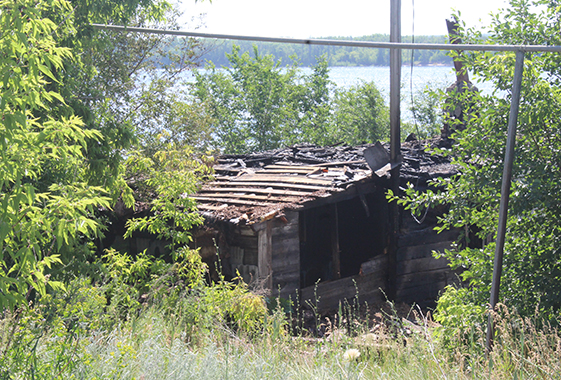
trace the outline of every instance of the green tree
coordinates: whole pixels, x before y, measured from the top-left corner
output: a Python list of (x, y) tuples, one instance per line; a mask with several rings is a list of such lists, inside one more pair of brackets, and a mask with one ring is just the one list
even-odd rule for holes
[[(101, 208), (109, 208), (122, 191), (126, 191), (125, 199), (130, 206), (133, 202), (131, 191), (124, 182), (123, 151), (138, 139), (136, 125), (146, 132), (139, 139), (144, 142), (156, 133), (148, 127), (158, 124), (164, 136), (168, 126), (175, 126), (195, 112), (168, 90), (175, 74), (192, 64), (195, 46), (192, 40), (185, 40), (186, 52), (168, 49), (169, 40), (93, 31), (90, 22), (143, 23), (157, 23), (170, 8), (168, 2), (155, 0), (99, 1), (93, 2), (74, 0), (6, 1), (1, 3), (0, 72), (1, 158), (0, 175), (0, 307), (21, 304), (31, 288), (43, 294), (47, 283), (47, 269), (56, 263), (83, 260), (93, 239), (100, 236), (101, 226), (96, 213)], [(162, 114), (145, 111), (155, 103), (149, 93), (155, 94), (172, 112), (172, 118), (162, 119)], [(161, 62), (155, 58), (163, 51), (167, 54)], [(156, 139), (161, 145), (167, 142)], [(204, 120), (194, 122), (204, 125)]]
[(389, 135), (389, 108), (385, 105), (381, 94), (373, 82), (363, 82), (362, 84), (356, 85), (346, 90), (337, 90), (335, 94), (334, 107), (335, 125), (332, 130), (333, 136), (333, 140), (343, 141), (352, 145), (363, 143), (371, 143), (380, 140), (386, 139)]
[(196, 103), (203, 105), (213, 119), (211, 134), (214, 138), (214, 147), (228, 153), (255, 151), (275, 148), (301, 142), (306, 142), (325, 145), (342, 141), (351, 144), (362, 142), (373, 142), (387, 137), (389, 128), (388, 110), (379, 91), (373, 83), (363, 83), (348, 89), (336, 89), (330, 80), (327, 56), (320, 57), (309, 75), (302, 74), (294, 60), (291, 65), (282, 67), (280, 61), (275, 61), (271, 55), (261, 56), (255, 46), (253, 57), (246, 53), (240, 54), (240, 47), (235, 47), (232, 54), (227, 54), (232, 68), (218, 69), (212, 65), (204, 72), (197, 72), (193, 93)]
[[(68, 66), (64, 97), (70, 99), (72, 107), (77, 114), (81, 115), (88, 128), (100, 130), (104, 137), (103, 142), (88, 146), (89, 183), (110, 185), (116, 197), (123, 183), (112, 184), (122, 172), (123, 153), (138, 143), (145, 147), (155, 142), (158, 135), (170, 134), (178, 123), (185, 122), (186, 114), (194, 115), (193, 110), (187, 108), (181, 96), (174, 91), (180, 73), (194, 65), (201, 44), (193, 39), (174, 39), (166, 36), (98, 30), (92, 30), (90, 25), (79, 24), (81, 40), (77, 42), (62, 41), (82, 51), (80, 64)], [(81, 13), (94, 12), (83, 19), (93, 22), (126, 24), (141, 27), (153, 27), (169, 29), (177, 29), (177, 12), (171, 8), (167, 2), (155, 0), (127, 0), (122, 13), (115, 15), (111, 12), (98, 14), (84, 2), (77, 1), (78, 10), (82, 9)], [(118, 5), (108, 2), (108, 9)]]
[[(89, 186), (84, 181), (86, 147), (90, 141), (101, 141), (102, 136), (98, 131), (84, 129), (82, 120), (71, 114), (57, 117), (51, 104), (65, 104), (59, 93), (48, 89), (50, 83), (58, 81), (54, 72), (62, 70), (66, 61), (74, 59), (71, 50), (56, 45), (55, 35), (73, 32), (71, 20), (72, 8), (70, 3), (63, 0), (41, 1), (19, 0), (1, 0), (0, 23), (1, 27), (0, 48), (0, 113), (1, 117), (0, 134), (0, 307), (13, 307), (24, 302), (32, 288), (44, 295), (47, 282), (45, 270), (60, 261), (61, 250), (85, 236), (94, 238), (99, 232), (100, 226), (92, 216), (97, 207), (109, 207), (109, 201), (103, 188)], [(49, 170), (58, 170), (57, 180), (41, 187), (36, 183)], [(57, 24), (42, 15), (46, 12), (57, 12), (67, 21)], [(54, 287), (60, 283), (50, 282)]]
[[(501, 281), (501, 300), (524, 314), (532, 314), (537, 308), (544, 317), (554, 317), (561, 307), (561, 196), (559, 190), (561, 183), (561, 107), (560, 56), (552, 53), (526, 53), (518, 126), (517, 141), (508, 218), (503, 275)], [(462, 278), (466, 281), (472, 302), (482, 305), (488, 303), (495, 243), (481, 244), (495, 238), (510, 100), (515, 58), (513, 53), (473, 52), (466, 59), (467, 66), (484, 80), (493, 82), (498, 90), (507, 91), (507, 96), (479, 96), (468, 111), (470, 115), (465, 129), (458, 129), (452, 137), (455, 142), (451, 155), (461, 174), (449, 180), (438, 180), (433, 184), (438, 191), (418, 195), (410, 188), (407, 193), (407, 207), (419, 210), (429, 202), (433, 205), (444, 203), (451, 209), (440, 219), (441, 228), (464, 227), (472, 233), (463, 237), (458, 249), (444, 253), (454, 267), (463, 269)], [(561, 25), (558, 21), (561, 1), (546, 1), (510, 0), (510, 7), (494, 17), (485, 39), (481, 32), (469, 29), (463, 31), (466, 41), (484, 43), (561, 45)]]
[(440, 128), (443, 122), (443, 106), (444, 102), (441, 100), (445, 95), (443, 92), (435, 89), (442, 86), (432, 83), (428, 83), (423, 89), (415, 91), (410, 108), (415, 118), (412, 123), (402, 123), (402, 136), (406, 136), (413, 132), (419, 139), (428, 139), (440, 135)]
[(310, 76), (301, 75), (295, 62), (288, 66), (281, 67), (281, 61), (275, 61), (271, 55), (263, 56), (254, 48), (253, 57), (248, 53), (240, 54), (240, 48), (235, 46), (228, 58), (232, 66), (221, 71), (210, 65), (205, 73), (197, 72), (193, 93), (197, 101), (206, 105), (215, 121), (212, 133), (216, 136), (215, 147), (226, 152), (244, 152), (276, 148), (302, 139), (310, 141), (310, 134), (321, 135), (316, 131), (323, 126), (322, 120), (327, 117), (327, 111), (323, 106), (329, 102), (329, 83), (326, 63), (319, 62)]
[(288, 142), (292, 144), (305, 140), (309, 142), (325, 145), (331, 143), (333, 139), (330, 138), (330, 130), (332, 126), (332, 110), (331, 93), (335, 87), (329, 78), (329, 70), (326, 56), (321, 56), (312, 68), (312, 73), (306, 77), (302, 84), (296, 88), (300, 91), (291, 92), (294, 103), (300, 106), (297, 131), (301, 133), (290, 132)]

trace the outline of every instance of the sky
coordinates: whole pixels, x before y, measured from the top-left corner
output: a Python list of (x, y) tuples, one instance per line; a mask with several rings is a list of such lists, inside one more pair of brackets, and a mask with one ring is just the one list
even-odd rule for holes
[[(275, 37), (306, 38), (315, 38), (332, 36), (355, 37), (377, 33), (390, 34), (390, 0), (214, 0), (210, 1), (178, 0), (184, 13), (182, 30), (197, 31), (207, 33)], [(506, 0), (402, 0), (402, 35), (411, 35), (414, 21), (414, 35), (445, 35), (447, 32), (445, 20), (451, 16), (453, 9), (461, 12), (461, 18), (469, 27), (487, 25), (490, 19), (489, 14), (507, 6)], [(192, 17), (198, 20), (200, 14), (206, 14), (202, 19), (206, 26), (196, 28), (200, 21), (191, 21)]]

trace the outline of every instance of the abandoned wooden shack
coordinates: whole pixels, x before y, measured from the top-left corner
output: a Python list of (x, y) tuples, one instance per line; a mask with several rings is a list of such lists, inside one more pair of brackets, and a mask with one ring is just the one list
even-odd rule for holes
[[(401, 212), (397, 248), (393, 253), (389, 249), (389, 220), (387, 194), (390, 165), (383, 162), (386, 152), (381, 143), (353, 147), (347, 146), (320, 147), (303, 144), (284, 149), (243, 155), (224, 155), (217, 159), (215, 180), (194, 195), (206, 220), (205, 226), (194, 233), (195, 242), (206, 260), (219, 256), (223, 273), (229, 276), (241, 275), (247, 283), (257, 284), (284, 298), (299, 299), (301, 303), (311, 299), (321, 310), (336, 309), (340, 301), (349, 300), (358, 294), (359, 302), (382, 302), (389, 273), (395, 273), (395, 301), (431, 305), (445, 285), (457, 281), (457, 276), (448, 268), (446, 260), (433, 258), (432, 251), (449, 248), (458, 236), (458, 230), (437, 234), (434, 230), (437, 210), (429, 210), (422, 220), (417, 220), (408, 212)], [(413, 184), (417, 189), (425, 189), (430, 178), (451, 176), (457, 172), (444, 157), (427, 154), (424, 148), (429, 144), (445, 146), (449, 140), (436, 139), (425, 142), (407, 142), (402, 145), (401, 185)], [(388, 272), (389, 254), (396, 255), (394, 272)], [(374, 168), (369, 155), (375, 158)]]

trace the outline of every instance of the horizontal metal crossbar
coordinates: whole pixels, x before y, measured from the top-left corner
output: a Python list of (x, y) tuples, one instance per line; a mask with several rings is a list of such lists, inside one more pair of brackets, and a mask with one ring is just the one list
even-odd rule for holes
[(502, 51), (543, 52), (561, 52), (561, 46), (533, 45), (511, 45), (457, 44), (437, 44), (382, 42), (340, 40), (318, 39), (302, 39), (250, 36), (202, 33), (177, 30), (169, 30), (98, 24), (91, 24), (95, 29), (129, 32), (159, 34), (199, 38), (220, 39), (283, 43), (314, 45), (335, 46), (367, 48), (398, 49), (431, 50), (456, 50), (487, 51)]

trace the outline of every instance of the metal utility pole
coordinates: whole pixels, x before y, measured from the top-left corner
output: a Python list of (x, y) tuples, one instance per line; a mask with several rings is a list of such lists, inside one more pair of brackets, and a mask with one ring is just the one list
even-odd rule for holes
[[(400, 96), (401, 74), (401, 49), (391, 47), (390, 52), (390, 156), (391, 172), (391, 189), (396, 196), (399, 192), (401, 151), (400, 132)], [(396, 293), (396, 273), (397, 237), (399, 230), (399, 210), (397, 202), (391, 202), (389, 206), (390, 220), (390, 254), (388, 262), (388, 295), (390, 299), (395, 299)], [(391, 0), (390, 43), (401, 43), (401, 0)]]
[(507, 145), (506, 145), (502, 183), (498, 225), (491, 292), (490, 299), (490, 307), (487, 330), (486, 343), (487, 353), (492, 349), (494, 330), (493, 312), (497, 303), (499, 298), (500, 278), (502, 273), (502, 269), (507, 218), (508, 214), (508, 207), (511, 183), (516, 137), (517, 121), (521, 91), (521, 87), (524, 65), (524, 53), (521, 49), (516, 52), (516, 59), (513, 83), (512, 94), (508, 126)]

